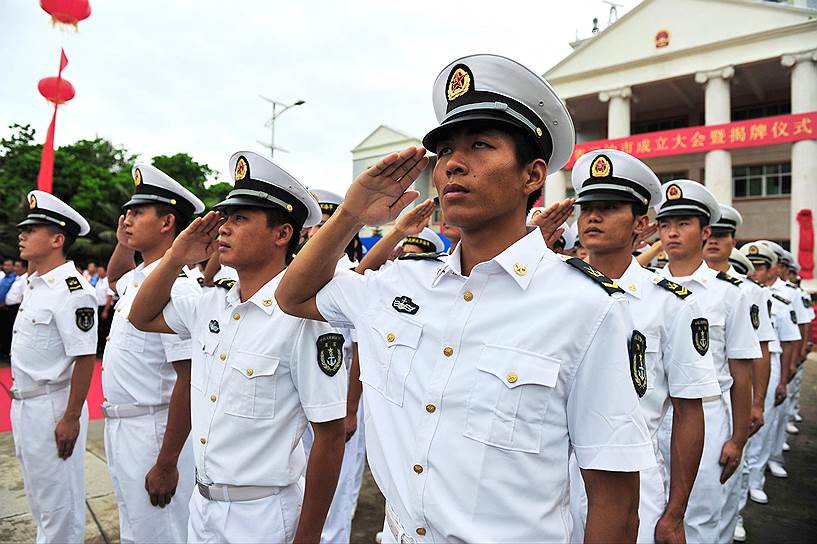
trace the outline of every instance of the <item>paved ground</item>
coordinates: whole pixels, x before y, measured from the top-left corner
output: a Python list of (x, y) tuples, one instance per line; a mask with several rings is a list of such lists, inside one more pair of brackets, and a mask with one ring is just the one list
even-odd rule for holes
[[(799, 426), (801, 434), (788, 437), (793, 450), (785, 455), (790, 478), (784, 481), (769, 477), (766, 490), (770, 498), (769, 505), (758, 505), (750, 502), (744, 517), (750, 543), (776, 542), (797, 543), (813, 542), (817, 530), (817, 474), (814, 469), (817, 465), (817, 355), (808, 362), (802, 397), (801, 413), (805, 419)], [(87, 501), (86, 518), (86, 542), (97, 544), (119, 543), (119, 533), (115, 500), (107, 470), (102, 442), (102, 421), (98, 420), (90, 423), (86, 461)], [(34, 542), (35, 530), (28, 509), (10, 432), (2, 432), (0, 436), (0, 542)], [(375, 533), (382, 528), (384, 501), (367, 470), (353, 527), (352, 542), (373, 543)]]

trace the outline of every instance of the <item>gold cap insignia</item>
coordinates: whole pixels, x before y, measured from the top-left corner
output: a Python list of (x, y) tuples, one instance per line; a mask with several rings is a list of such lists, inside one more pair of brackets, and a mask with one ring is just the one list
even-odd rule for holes
[(136, 168), (133, 175), (134, 183), (135, 186), (139, 186), (142, 182), (142, 176), (141, 172), (139, 168)]
[(749, 254), (750, 254), (754, 255), (759, 253), (759, 249), (757, 248), (758, 247), (753, 245), (749, 247)]
[(609, 177), (612, 173), (612, 166), (609, 159), (604, 155), (600, 155), (592, 161), (590, 169), (590, 175), (592, 178)]
[(249, 170), (249, 166), (247, 161), (245, 157), (241, 156), (237, 160), (235, 168), (234, 177), (235, 181), (239, 181), (244, 179), (248, 176)]
[(452, 101), (468, 92), (471, 86), (471, 75), (464, 66), (458, 66), (451, 73), (447, 89), (447, 97), (449, 102)]
[(537, 136), (542, 137), (543, 133), (542, 129), (540, 127), (536, 127), (536, 130)]
[(37, 207), (37, 201), (36, 196), (32, 194), (29, 198), (29, 203), (30, 209), (33, 209)]
[(677, 184), (672, 184), (666, 189), (666, 194), (667, 200), (677, 200), (683, 197), (681, 188)]

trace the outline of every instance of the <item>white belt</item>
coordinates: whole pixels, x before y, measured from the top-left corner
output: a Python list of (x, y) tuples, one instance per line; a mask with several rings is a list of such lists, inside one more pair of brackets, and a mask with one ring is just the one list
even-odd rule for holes
[(706, 403), (721, 400), (723, 397), (722, 393), (721, 395), (716, 395), (712, 396), (704, 397), (701, 399), (702, 403)]
[(251, 501), (275, 495), (279, 493), (282, 488), (278, 486), (240, 486), (209, 484), (203, 483), (197, 477), (197, 485), (199, 493), (205, 498), (209, 500), (231, 502)]
[(16, 400), (21, 400), (33, 398), (41, 396), (64, 389), (70, 384), (70, 380), (66, 380), (66, 381), (54, 383), (22, 390), (14, 388), (10, 389), (8, 392), (11, 397)]
[(126, 418), (149, 415), (168, 409), (168, 404), (150, 406), (148, 405), (127, 404), (119, 405), (114, 405), (104, 402), (101, 406), (102, 412), (106, 418)]
[(414, 544), (416, 543), (415, 539), (408, 535), (400, 523), (395, 512), (393, 510), (388, 502), (386, 502), (385, 512), (387, 524), (396, 541), (401, 544)]

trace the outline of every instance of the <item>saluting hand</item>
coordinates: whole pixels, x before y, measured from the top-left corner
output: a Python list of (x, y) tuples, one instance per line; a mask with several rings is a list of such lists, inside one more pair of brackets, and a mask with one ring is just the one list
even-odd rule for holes
[(125, 232), (125, 225), (124, 227), (125, 215), (119, 215), (116, 233), (117, 242), (122, 246), (128, 249), (131, 249), (127, 242), (127, 236)]
[(640, 249), (647, 246), (647, 240), (657, 233), (658, 229), (657, 221), (653, 221), (648, 223), (644, 230), (638, 234), (634, 242), (633, 247), (634, 250)]
[(425, 148), (409, 147), (397, 153), (393, 153), (379, 161), (358, 176), (348, 190), (341, 208), (356, 218), (358, 222), (372, 226), (377, 226), (394, 220), (402, 210), (419, 196), (419, 191), (407, 190), (417, 178), (428, 163)]
[(59, 459), (67, 460), (73, 453), (74, 447), (79, 435), (80, 429), (79, 418), (63, 417), (58, 423), (55, 429), (55, 438), (57, 446), (57, 451)]
[(534, 226), (539, 227), (548, 247), (553, 250), (556, 242), (562, 235), (565, 230), (559, 227), (569, 218), (573, 210), (575, 199), (570, 198), (557, 202), (555, 202), (536, 215), (531, 219), (530, 226)]
[(217, 247), (218, 230), (226, 220), (220, 213), (211, 210), (205, 216), (194, 219), (191, 223), (175, 240), (171, 248), (173, 259), (183, 264), (202, 261), (209, 258), (215, 251)]
[(398, 219), (395, 228), (402, 236), (414, 236), (419, 234), (428, 224), (435, 207), (433, 200), (428, 199), (411, 210)]
[(170, 503), (178, 485), (179, 473), (176, 464), (162, 464), (156, 463), (145, 476), (145, 488), (150, 497), (151, 505), (163, 508)]

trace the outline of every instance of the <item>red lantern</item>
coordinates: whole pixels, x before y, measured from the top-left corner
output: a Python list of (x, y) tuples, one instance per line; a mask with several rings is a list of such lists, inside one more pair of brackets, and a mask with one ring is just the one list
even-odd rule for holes
[(40, 0), (40, 7), (51, 16), (52, 24), (60, 23), (77, 27), (78, 22), (89, 17), (91, 13), (91, 8), (88, 0)]
[(38, 89), (41, 95), (51, 102), (58, 105), (66, 102), (74, 98), (75, 94), (75, 90), (72, 84), (63, 78), (55, 77), (48, 77), (40, 80), (38, 84)]

